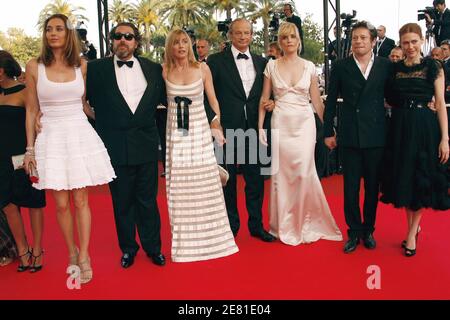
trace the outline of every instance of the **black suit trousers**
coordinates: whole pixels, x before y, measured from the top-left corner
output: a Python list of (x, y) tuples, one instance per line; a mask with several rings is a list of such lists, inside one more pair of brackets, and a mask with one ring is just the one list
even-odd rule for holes
[(158, 172), (157, 161), (131, 166), (114, 166), (114, 168), (117, 178), (109, 184), (113, 202), (115, 220), (120, 249), (124, 253), (128, 253), (135, 255), (139, 248), (136, 238), (136, 227), (138, 231), (141, 244), (145, 252), (149, 254), (159, 253), (161, 250), (160, 227), (160, 217), (156, 201), (157, 195)]
[[(264, 193), (264, 177), (261, 173), (261, 166), (259, 162), (255, 163), (249, 163), (249, 149), (247, 145), (245, 148), (245, 163), (239, 163), (245, 182), (245, 191), (246, 207), (249, 215), (248, 224), (248, 228), (251, 234), (257, 234), (263, 229), (262, 216), (262, 209)], [(234, 156), (227, 154), (227, 160), (226, 167), (229, 174), (229, 180), (224, 189), (224, 194), (230, 226), (234, 234), (237, 234), (240, 227), (240, 222), (237, 203), (237, 167), (238, 163), (237, 158), (237, 152), (243, 152), (235, 148), (234, 152)], [(234, 158), (234, 161), (230, 161), (230, 158)]]
[[(343, 157), (344, 189), (344, 209), (346, 222), (349, 228), (348, 233), (349, 237), (362, 237), (366, 234), (374, 232), (375, 228), (376, 212), (379, 194), (381, 167), (384, 148), (357, 148), (343, 147), (342, 153)], [(360, 195), (360, 187), (361, 177), (364, 181), (364, 202), (363, 215), (364, 221), (362, 221), (359, 203)]]

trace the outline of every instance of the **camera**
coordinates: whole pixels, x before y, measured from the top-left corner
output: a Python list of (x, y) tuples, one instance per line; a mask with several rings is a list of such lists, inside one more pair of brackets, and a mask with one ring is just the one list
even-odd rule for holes
[(183, 27), (182, 30), (186, 32), (190, 38), (195, 40), (195, 32), (193, 30), (186, 27)]
[(353, 19), (356, 17), (357, 11), (355, 10), (353, 10), (351, 14), (343, 13), (339, 16), (343, 20), (341, 24), (344, 28), (350, 29), (352, 25), (356, 22), (356, 19)]
[(225, 19), (227, 20), (219, 21), (217, 23), (217, 30), (222, 33), (222, 34), (225, 38), (227, 34), (232, 20), (230, 19)]
[(425, 9), (420, 10), (416, 11), (418, 12), (418, 21), (424, 20), (426, 19), (425, 14), (428, 14), (433, 20), (436, 19), (436, 18), (438, 14), (438, 10), (433, 7), (425, 7)]
[(272, 15), (271, 21), (269, 23), (269, 35), (270, 41), (277, 41), (277, 34), (280, 24), (280, 19), (285, 17), (284, 13), (273, 11), (268, 11), (269, 15)]

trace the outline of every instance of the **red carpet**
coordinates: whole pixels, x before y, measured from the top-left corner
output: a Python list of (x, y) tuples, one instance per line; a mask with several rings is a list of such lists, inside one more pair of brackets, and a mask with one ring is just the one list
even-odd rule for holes
[[(48, 206), (45, 212), (44, 267), (38, 274), (16, 273), (16, 263), (0, 269), (0, 300), (11, 299), (287, 299), (450, 299), (450, 237), (450, 217), (447, 212), (426, 212), (419, 238), (417, 255), (412, 258), (404, 257), (399, 245), (405, 234), (404, 213), (381, 203), (378, 210), (376, 237), (378, 244), (377, 250), (370, 251), (361, 246), (353, 254), (345, 255), (342, 251), (343, 243), (322, 240), (312, 244), (293, 247), (279, 243), (265, 243), (250, 236), (246, 226), (246, 215), (242, 179), (239, 185), (239, 201), (242, 225), (237, 241), (240, 252), (229, 257), (210, 261), (184, 264), (170, 262), (170, 232), (163, 178), (160, 182), (159, 208), (161, 212), (163, 249), (168, 261), (166, 267), (156, 267), (140, 249), (133, 267), (124, 271), (119, 264), (121, 254), (117, 243), (110, 196), (106, 186), (91, 189), (90, 201), (93, 219), (90, 251), (94, 273), (93, 281), (82, 286), (81, 290), (68, 290), (66, 284), (67, 252), (56, 220), (53, 199), (47, 194)], [(342, 176), (334, 176), (323, 180), (326, 195), (341, 231), (345, 234), (346, 228), (343, 213)], [(381, 271), (381, 290), (371, 290), (367, 289), (367, 268), (371, 265), (378, 265)], [(267, 204), (269, 185), (267, 180), (266, 185), (265, 221), (267, 222)], [(25, 222), (30, 235), (28, 215), (24, 214)]]

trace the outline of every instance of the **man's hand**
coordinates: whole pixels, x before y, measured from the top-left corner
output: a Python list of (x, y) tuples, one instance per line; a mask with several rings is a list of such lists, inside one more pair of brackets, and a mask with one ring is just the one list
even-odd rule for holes
[(272, 100), (262, 101), (262, 106), (264, 107), (267, 112), (272, 112), (274, 110), (275, 106), (275, 102)]
[(327, 147), (331, 150), (333, 150), (337, 145), (336, 136), (332, 136), (334, 137), (328, 137), (324, 139), (324, 142)]
[(41, 120), (42, 115), (43, 115), (41, 111), (40, 110), (36, 117), (35, 122), (35, 129), (36, 133), (40, 133), (42, 128), (42, 125), (40, 120)]
[(425, 13), (424, 15), (425, 15), (426, 20), (428, 24), (431, 24), (432, 22), (432, 20), (429, 14)]

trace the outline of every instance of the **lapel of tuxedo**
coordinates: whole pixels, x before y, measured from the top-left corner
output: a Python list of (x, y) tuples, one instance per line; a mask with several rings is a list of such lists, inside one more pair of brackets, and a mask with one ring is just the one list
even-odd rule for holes
[(255, 80), (251, 89), (249, 93), (249, 99), (252, 95), (256, 94), (261, 95), (261, 91), (258, 92), (257, 87), (259, 86), (258, 79), (259, 75), (263, 73), (264, 72), (263, 68), (264, 68), (263, 62), (262, 64), (261, 59), (258, 59), (258, 56), (257, 56), (252, 53), (251, 54), (252, 58), (254, 67), (255, 69)]
[[(225, 53), (225, 65), (226, 67), (225, 72), (229, 71), (231, 74), (231, 78), (233, 83), (235, 84), (236, 88), (242, 96), (246, 99), (246, 96), (242, 80), (239, 73), (238, 69), (233, 56), (231, 49), (228, 49)], [(241, 81), (236, 81), (239, 79)]]
[(354, 79), (354, 82), (358, 83), (358, 87), (360, 88), (365, 84), (366, 80), (363, 75), (361, 71), (357, 65), (355, 60), (354, 60), (353, 56), (351, 56), (347, 58), (346, 68), (345, 68), (348, 73), (350, 73), (351, 78), (348, 79)]
[(111, 85), (106, 87), (112, 89), (108, 91), (113, 97), (113, 101), (117, 101), (112, 105), (116, 106), (122, 111), (127, 113), (127, 115), (132, 115), (132, 113), (128, 105), (119, 88), (117, 81), (116, 72), (115, 74), (114, 58), (110, 56), (105, 72), (105, 79), (109, 80), (111, 83)]
[(145, 108), (146, 103), (145, 103), (154, 91), (157, 85), (155, 81), (155, 77), (152, 78), (151, 70), (150, 69), (149, 64), (145, 63), (144, 62), (142, 58), (139, 57), (137, 58), (140, 64), (142, 71), (147, 82), (147, 86), (145, 91), (144, 92), (138, 105), (134, 115), (141, 113)]

